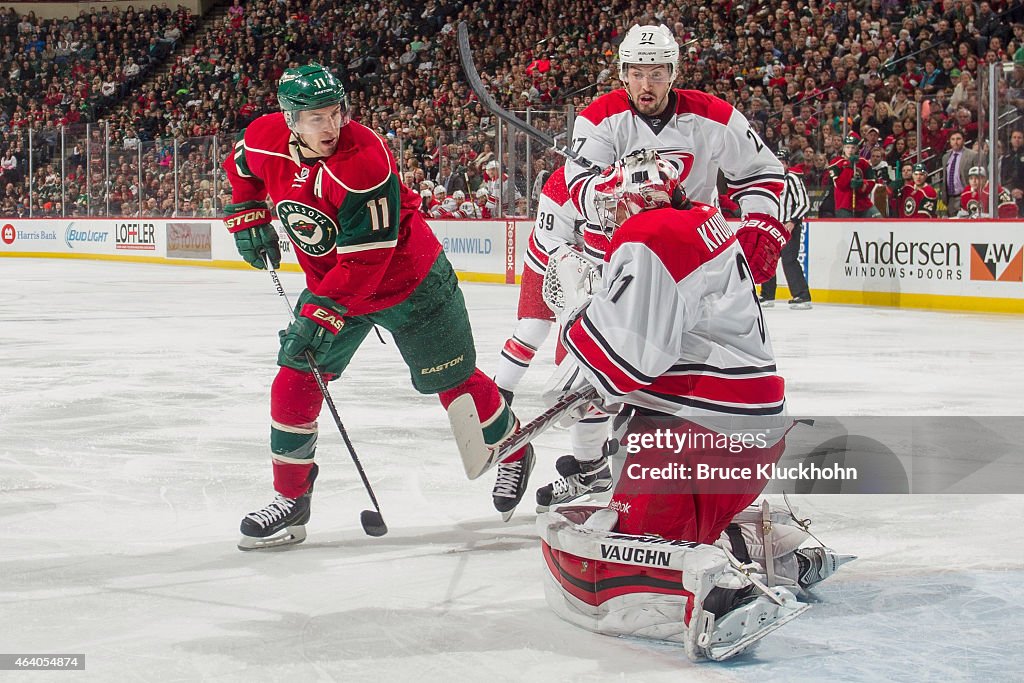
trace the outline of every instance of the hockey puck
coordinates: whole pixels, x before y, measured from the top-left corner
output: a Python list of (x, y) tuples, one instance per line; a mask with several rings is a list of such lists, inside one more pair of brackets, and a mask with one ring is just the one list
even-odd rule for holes
[(372, 510), (363, 510), (361, 513), (361, 524), (366, 534), (370, 536), (377, 537), (386, 535), (388, 531), (387, 527), (380, 513)]

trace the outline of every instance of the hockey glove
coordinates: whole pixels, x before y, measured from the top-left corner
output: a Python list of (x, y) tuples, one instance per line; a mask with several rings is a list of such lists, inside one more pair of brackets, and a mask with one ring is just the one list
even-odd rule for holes
[[(542, 399), (546, 406), (550, 407), (570, 393), (584, 389), (590, 385), (580, 370), (579, 363), (572, 356), (567, 356), (557, 367), (546, 383), (542, 391)], [(604, 413), (604, 400), (600, 396), (567, 412), (558, 420), (558, 424), (563, 427), (569, 427), (590, 414), (600, 415)]]
[(310, 350), (317, 364), (323, 363), (337, 335), (343, 329), (345, 308), (330, 298), (313, 295), (307, 288), (298, 299), (296, 319), (284, 330), (280, 330), (281, 347), (279, 357), (279, 363), (291, 366), (296, 364), (305, 365), (305, 352)]
[(275, 229), (270, 225), (271, 215), (264, 202), (251, 201), (235, 204), (229, 204), (224, 209), (229, 213), (224, 220), (228, 231), (232, 233), (236, 242), (236, 247), (243, 259), (253, 267), (259, 269), (266, 269), (264, 255), (268, 256), (274, 268), (279, 268), (281, 260), (281, 254), (278, 235)]
[(768, 214), (752, 213), (747, 215), (737, 232), (737, 238), (749, 264), (755, 284), (760, 284), (775, 276), (778, 262), (782, 249), (791, 235), (778, 220)]

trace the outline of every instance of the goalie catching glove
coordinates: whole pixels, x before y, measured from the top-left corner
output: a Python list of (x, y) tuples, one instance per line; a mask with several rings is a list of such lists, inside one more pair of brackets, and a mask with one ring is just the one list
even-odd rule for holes
[(266, 269), (265, 256), (269, 258), (275, 269), (280, 266), (281, 256), (278, 233), (271, 224), (271, 213), (264, 202), (256, 201), (249, 201), (225, 206), (225, 211), (229, 213), (224, 219), (225, 225), (235, 238), (236, 246), (243, 259), (253, 267), (259, 269)]
[(788, 230), (775, 218), (767, 214), (753, 213), (747, 215), (736, 234), (740, 245), (749, 264), (755, 284), (760, 284), (774, 277), (782, 248), (791, 236)]
[(309, 351), (318, 365), (323, 363), (337, 335), (343, 328), (345, 308), (330, 298), (314, 295), (307, 288), (300, 296), (297, 303), (295, 320), (289, 324), (288, 329), (280, 331), (281, 346), (279, 363), (287, 365), (305, 364), (305, 353)]

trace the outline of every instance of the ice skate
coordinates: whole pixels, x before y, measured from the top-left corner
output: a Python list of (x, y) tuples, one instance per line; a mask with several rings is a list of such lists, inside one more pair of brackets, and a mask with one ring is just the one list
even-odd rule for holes
[(524, 456), (515, 462), (509, 463), (499, 463), (497, 477), (492, 493), (494, 506), (501, 514), (504, 522), (509, 521), (516, 507), (520, 502), (526, 490), (530, 474), (535, 464), (535, 458), (532, 444), (527, 444)]
[(768, 298), (763, 295), (759, 298), (759, 302), (762, 309), (766, 308), (770, 308), (774, 307), (775, 303), (775, 298)]
[(827, 578), (837, 571), (842, 565), (855, 559), (855, 555), (841, 555), (828, 548), (816, 547), (798, 548), (795, 552), (799, 566), (799, 577), (798, 582), (801, 587), (806, 589), (811, 587)]
[(597, 460), (581, 461), (570, 455), (559, 457), (556, 463), (556, 469), (562, 477), (538, 489), (536, 493), (537, 512), (545, 512), (552, 506), (570, 502), (588, 494), (606, 492), (612, 487), (612, 478), (608, 458), (603, 455)]
[(318, 468), (315, 463), (309, 475), (309, 490), (297, 498), (288, 498), (278, 493), (273, 501), (262, 509), (250, 513), (243, 518), (240, 528), (242, 536), (238, 543), (238, 548), (243, 551), (278, 547), (302, 543), (306, 538), (305, 525), (310, 519), (312, 487), (318, 472)]
[(796, 310), (806, 310), (812, 308), (811, 300), (806, 297), (795, 297), (788, 302), (791, 309)]

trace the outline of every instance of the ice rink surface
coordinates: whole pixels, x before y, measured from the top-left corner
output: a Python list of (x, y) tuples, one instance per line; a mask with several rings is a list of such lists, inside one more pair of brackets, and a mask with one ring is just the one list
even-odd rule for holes
[[(525, 502), (507, 526), (490, 506), (491, 475), (467, 482), (437, 399), (414, 393), (397, 350), (370, 337), (332, 393), (381, 503), (391, 533), (381, 539), (364, 536), (358, 518), (368, 501), (326, 409), (322, 417), (317, 488), (307, 543), (280, 552), (240, 553), (235, 547), (240, 518), (271, 501), (268, 394), (284, 310), (266, 273), (79, 261), (0, 259), (0, 505), (0, 653), (86, 653), (86, 671), (60, 674), (60, 680), (128, 681), (607, 681), (1020, 681), (1024, 675), (1024, 531), (1024, 495), (797, 496), (794, 501), (826, 544), (861, 558), (818, 587), (814, 608), (762, 641), (754, 651), (722, 664), (691, 664), (679, 647), (595, 635), (564, 623), (546, 608), (533, 506)], [(1024, 318), (819, 305), (809, 312), (782, 307), (765, 312), (794, 415), (1024, 415), (1022, 345)], [(501, 345), (514, 326), (515, 287), (464, 284), (483, 370), (492, 372)], [(550, 339), (517, 392), (516, 411), (529, 418), (541, 410), (537, 394), (552, 367)], [(541, 436), (531, 489), (552, 479), (554, 459), (568, 450), (566, 432)], [(3, 673), (0, 680), (49, 680), (57, 675)], [(293, 301), (302, 287), (301, 275), (282, 275)]]

